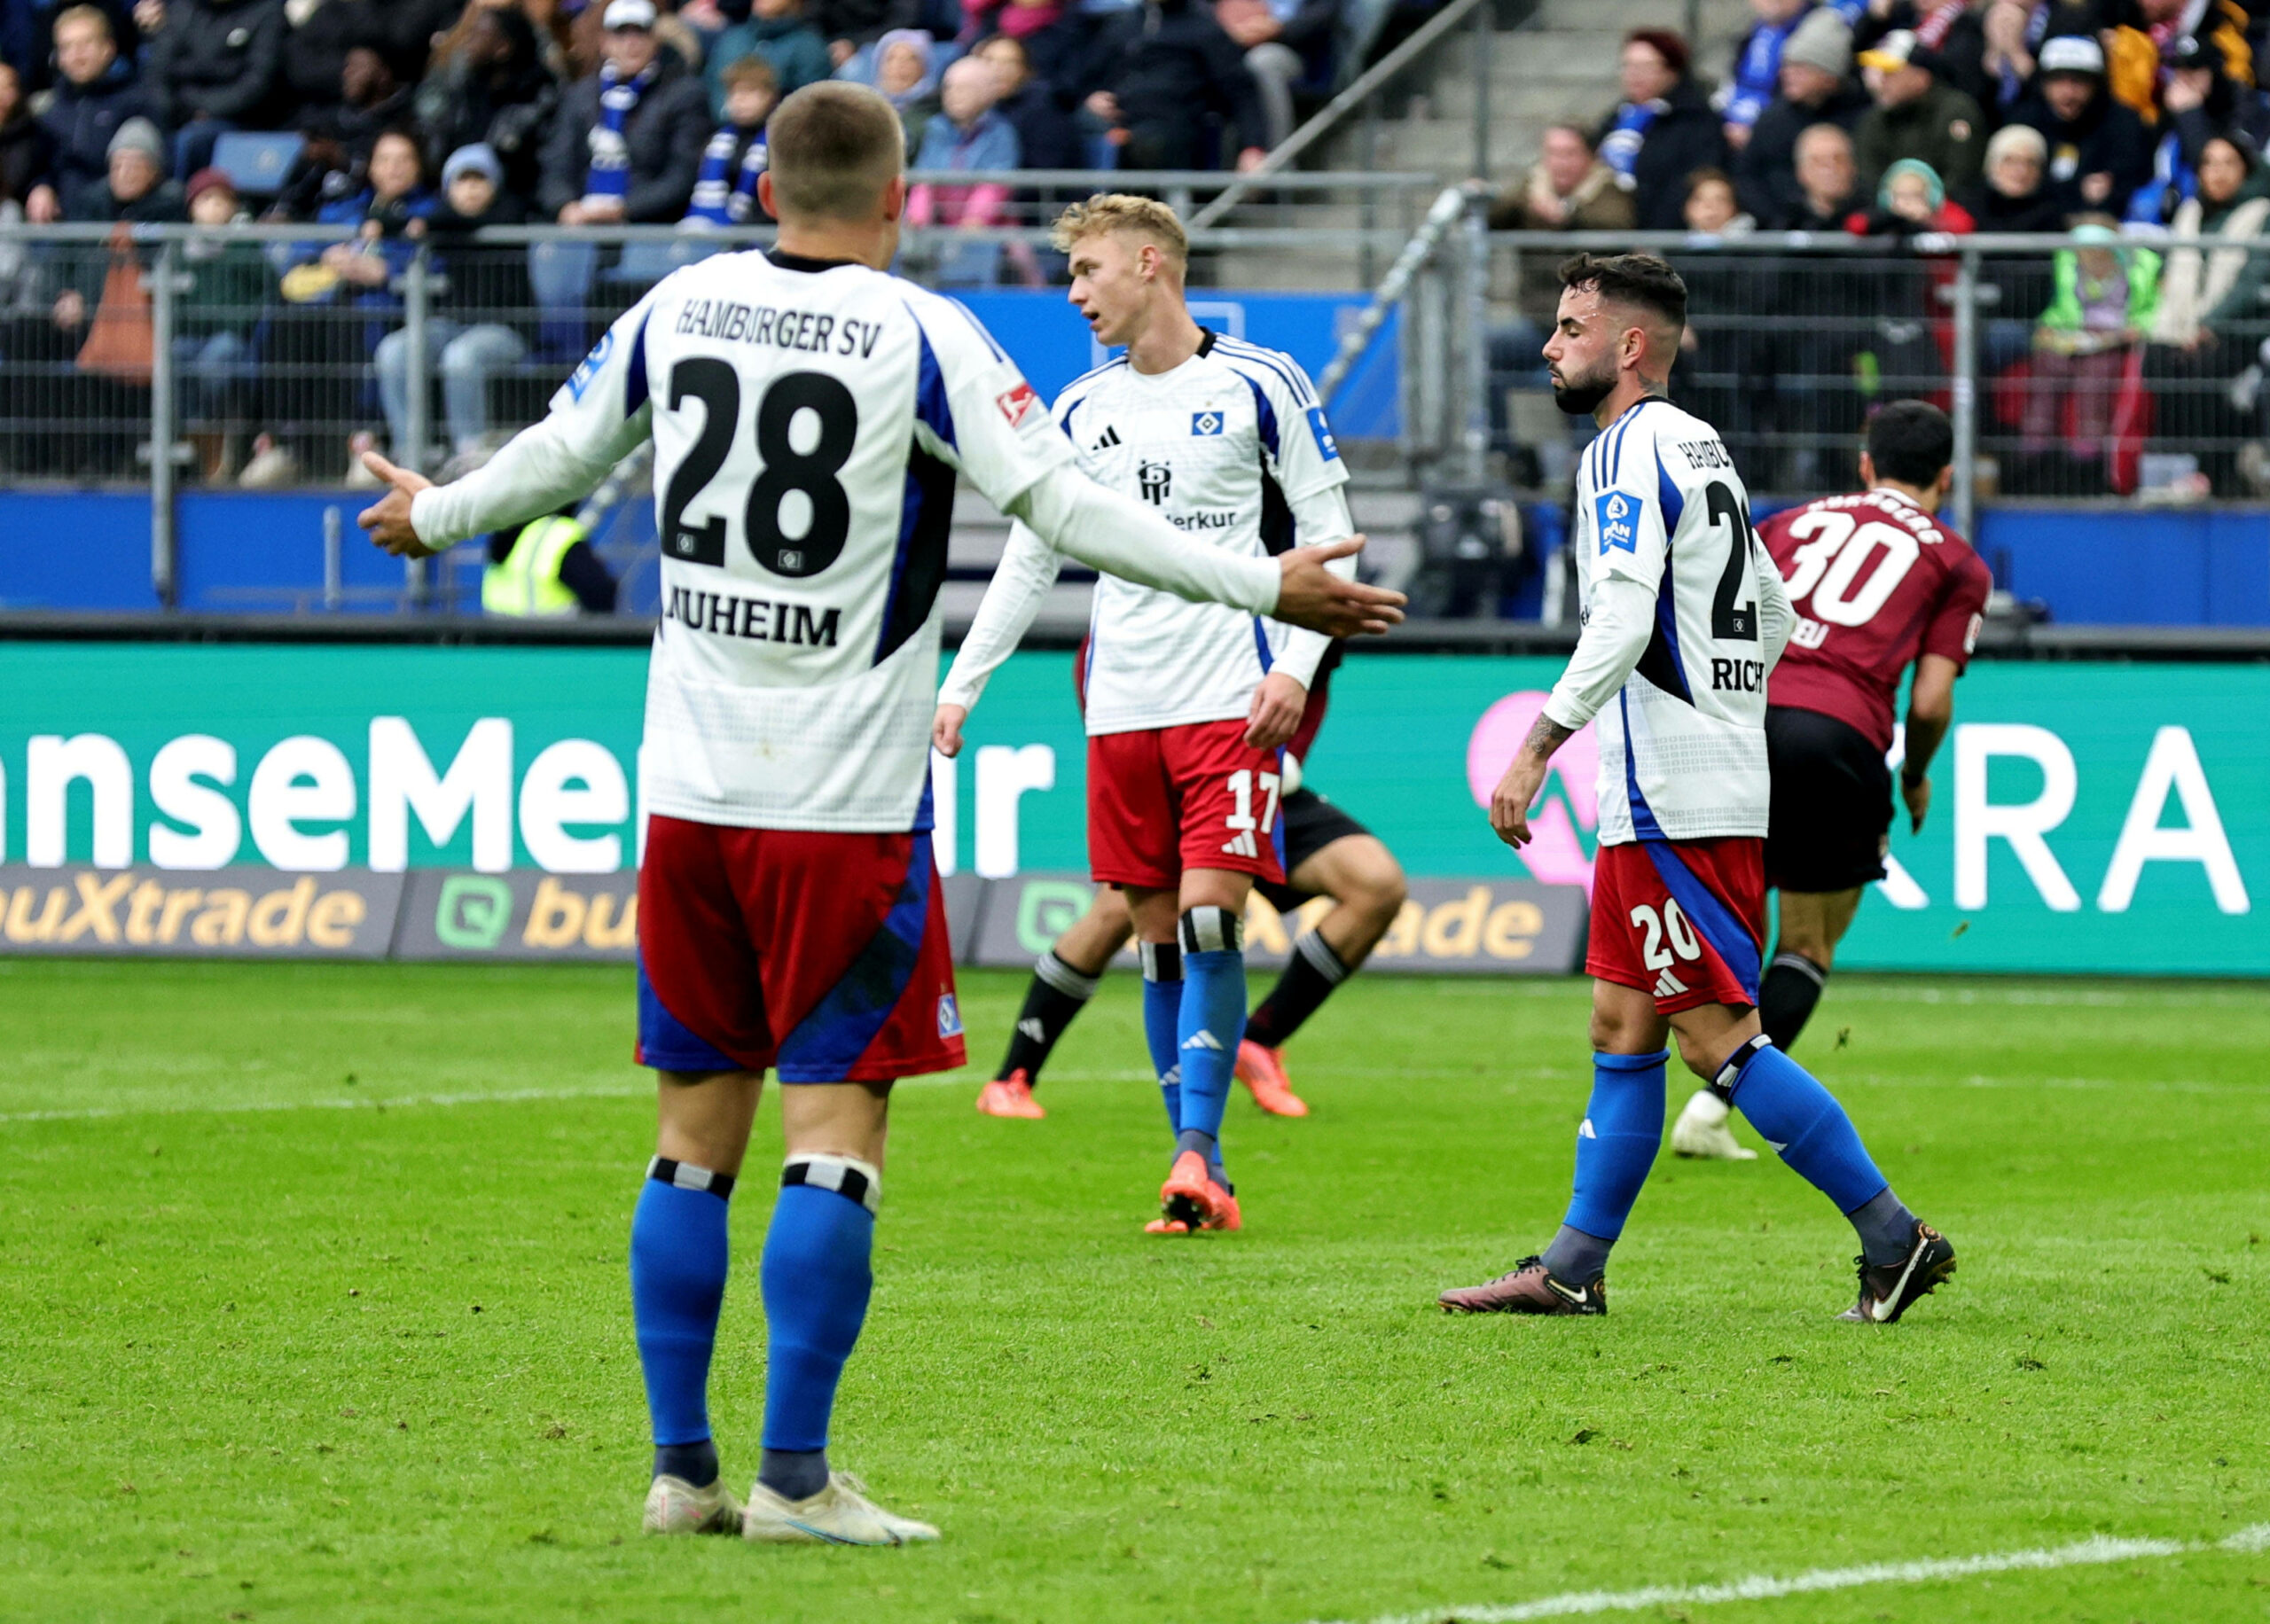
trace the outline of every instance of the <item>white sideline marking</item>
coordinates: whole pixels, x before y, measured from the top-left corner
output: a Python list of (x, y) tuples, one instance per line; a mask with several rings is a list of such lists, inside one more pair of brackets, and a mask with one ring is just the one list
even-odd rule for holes
[[(300, 1111), (348, 1111), (604, 1098), (646, 1099), (652, 1096), (650, 1089), (609, 1087), (587, 1089), (507, 1090), (369, 1097), (175, 1104), (0, 1113), (0, 1124), (105, 1120), (157, 1115), (262, 1113)], [(1150, 1072), (1090, 1072), (1068, 1071), (1050, 1074), (1055, 1081), (1155, 1081)], [(969, 1074), (944, 1074), (898, 1080), (895, 1089), (981, 1085), (982, 1080)]]
[(1574, 1592), (1515, 1604), (1462, 1605), (1382, 1617), (1373, 1624), (1518, 1624), (1522, 1620), (1646, 1610), (1669, 1604), (1706, 1604), (1765, 1599), (1883, 1584), (1921, 1583), (2006, 1572), (2047, 1570), (2212, 1551), (2253, 1552), (2270, 1549), (2270, 1525), (2258, 1523), (2212, 1543), (2151, 1539), (2117, 1539), (2101, 1535), (2066, 1546), (1953, 1558), (1815, 1570), (1787, 1577), (1757, 1576), (1718, 1584), (1652, 1587), (1638, 1590)]

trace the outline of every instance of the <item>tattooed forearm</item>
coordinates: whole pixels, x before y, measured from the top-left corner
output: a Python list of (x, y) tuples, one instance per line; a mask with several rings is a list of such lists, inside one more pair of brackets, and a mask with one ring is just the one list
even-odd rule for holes
[(1541, 714), (1528, 734), (1523, 748), (1543, 759), (1549, 759), (1573, 734), (1574, 730), (1562, 726)]

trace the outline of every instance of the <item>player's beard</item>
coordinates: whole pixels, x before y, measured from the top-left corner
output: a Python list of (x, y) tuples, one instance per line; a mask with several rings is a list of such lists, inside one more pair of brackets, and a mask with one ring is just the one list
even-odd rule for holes
[(1554, 376), (1553, 382), (1553, 394), (1555, 404), (1566, 414), (1573, 416), (1590, 416), (1614, 388), (1616, 376), (1612, 370), (1604, 368), (1589, 376), (1583, 377)]

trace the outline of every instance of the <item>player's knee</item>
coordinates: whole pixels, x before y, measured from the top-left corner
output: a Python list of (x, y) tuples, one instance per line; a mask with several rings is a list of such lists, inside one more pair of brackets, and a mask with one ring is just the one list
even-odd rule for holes
[(1238, 952), (1242, 950), (1243, 933), (1241, 914), (1226, 908), (1212, 904), (1203, 904), (1186, 909), (1178, 923), (1178, 938), (1182, 952), (1186, 955), (1210, 952)]
[(1679, 1031), (1675, 1035), (1681, 1059), (1690, 1072), (1706, 1081), (1715, 1079), (1718, 1068), (1725, 1061), (1724, 1042), (1717, 1039), (1706, 1040)]
[(1407, 879), (1398, 863), (1382, 847), (1377, 854), (1368, 855), (1357, 871), (1348, 903), (1358, 910), (1382, 931), (1392, 924), (1410, 895)]

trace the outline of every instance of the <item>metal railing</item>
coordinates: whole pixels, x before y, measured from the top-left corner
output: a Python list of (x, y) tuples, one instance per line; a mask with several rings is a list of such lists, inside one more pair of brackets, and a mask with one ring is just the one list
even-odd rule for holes
[(1554, 411), (1541, 356), (1558, 285), (1551, 268), (1574, 251), (1645, 249), (1668, 257), (1689, 283), (1689, 333), (1671, 379), (1671, 398), (1718, 427), (1754, 496), (1804, 497), (1851, 485), (1867, 417), (1888, 401), (1919, 397), (1945, 406), (1955, 425), (1954, 520), (1968, 531), (1981, 497), (2008, 496), (2157, 502), (2247, 500), (2270, 494), (2264, 345), (2270, 338), (2270, 240), (2129, 236), (2110, 246), (2055, 235), (1922, 235), (1901, 240), (1795, 232), (1713, 238), (1674, 234), (1492, 233), (1490, 394), (1491, 442), (1517, 463), (1522, 482), (1565, 488), (1586, 419), (1571, 427)]

